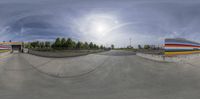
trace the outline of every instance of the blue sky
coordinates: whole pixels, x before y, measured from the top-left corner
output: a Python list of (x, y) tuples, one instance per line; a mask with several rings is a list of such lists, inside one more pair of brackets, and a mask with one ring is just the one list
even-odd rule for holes
[(185, 38), (196, 41), (200, 42), (200, 2), (196, 1), (160, 0), (0, 0), (0, 37), (1, 41), (5, 40), (22, 41), (45, 40), (52, 40), (58, 37), (68, 37), (72, 38), (76, 40), (87, 41), (92, 41), (96, 43), (101, 44), (107, 45), (114, 44), (119, 47), (124, 47), (129, 44), (129, 40), (131, 37), (133, 45), (142, 44), (162, 44), (165, 38)]

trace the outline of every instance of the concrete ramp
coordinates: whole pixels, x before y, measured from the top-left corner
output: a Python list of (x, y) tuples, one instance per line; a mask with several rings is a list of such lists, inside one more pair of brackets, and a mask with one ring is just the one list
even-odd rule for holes
[(45, 73), (52, 76), (61, 77), (71, 77), (80, 76), (88, 73), (91, 72), (97, 68), (97, 67), (102, 65), (106, 60), (108, 56), (97, 55), (93, 54), (85, 56), (76, 57), (70, 58), (48, 58), (40, 57), (32, 55), (27, 54), (23, 54), (22, 57), (30, 63), (34, 68), (43, 73)]
[(200, 67), (200, 55), (199, 57), (195, 57), (191, 59), (186, 59), (184, 60), (185, 62), (186, 63), (196, 67)]

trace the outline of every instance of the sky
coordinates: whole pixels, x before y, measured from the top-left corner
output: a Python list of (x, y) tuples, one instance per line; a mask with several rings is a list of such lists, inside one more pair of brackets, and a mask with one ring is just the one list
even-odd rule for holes
[(195, 41), (200, 42), (200, 1), (186, 0), (188, 1), (178, 0), (0, 0), (0, 41), (6, 41), (10, 40), (15, 41), (26, 41), (47, 40), (52, 41), (58, 37), (71, 38), (77, 41), (83, 41), (94, 42), (98, 44), (102, 44), (108, 46), (113, 44), (117, 47), (125, 47), (129, 45), (131, 40), (132, 46), (136, 46), (139, 44), (153, 44), (158, 45), (163, 44), (165, 38), (184, 38)]

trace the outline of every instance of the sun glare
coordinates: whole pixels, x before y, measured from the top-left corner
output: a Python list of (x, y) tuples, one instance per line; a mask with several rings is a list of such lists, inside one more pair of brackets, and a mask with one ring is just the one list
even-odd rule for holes
[(94, 35), (102, 37), (107, 35), (107, 31), (108, 31), (114, 26), (117, 24), (115, 18), (112, 17), (107, 15), (108, 16), (104, 15), (92, 15), (94, 16), (90, 16), (88, 19), (90, 25), (89, 26), (90, 30), (91, 29), (92, 34), (94, 34)]
[(96, 26), (96, 28), (97, 32), (101, 33), (105, 31), (106, 29), (103, 25), (100, 25)]
[(101, 39), (109, 35), (110, 31), (115, 27), (119, 25), (119, 22), (115, 16), (104, 14), (89, 14), (84, 17), (80, 18), (80, 20), (75, 22), (79, 22), (77, 24), (78, 28), (80, 31), (80, 33), (84, 33), (82, 34), (86, 36), (86, 37), (90, 36), (91, 38), (100, 39)]
[(95, 24), (93, 24), (91, 28), (93, 29), (93, 32), (99, 36), (104, 36), (107, 30), (108, 31), (110, 27), (111, 26), (107, 23), (104, 23), (97, 21), (96, 20)]

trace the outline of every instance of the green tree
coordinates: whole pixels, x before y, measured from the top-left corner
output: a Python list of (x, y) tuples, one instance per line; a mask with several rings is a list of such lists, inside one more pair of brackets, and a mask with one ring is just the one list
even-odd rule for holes
[(77, 44), (76, 43), (76, 48), (79, 49), (83, 48), (82, 47), (82, 44), (79, 40)]
[(36, 42), (31, 42), (30, 44), (32, 48), (38, 48), (39, 46), (39, 41), (34, 41)]
[(150, 49), (150, 45), (144, 45), (144, 49)]
[(62, 48), (66, 48), (65, 43), (66, 43), (66, 39), (64, 38), (62, 38), (61, 41), (61, 46)]
[(28, 46), (29, 43), (24, 43), (24, 47), (26, 48), (30, 48)]
[(39, 42), (39, 46), (40, 48), (44, 48), (45, 46), (44, 42)]
[(91, 50), (92, 48), (93, 50), (94, 46), (92, 42), (90, 42), (89, 47)]
[(45, 43), (45, 47), (48, 48), (50, 48), (51, 45), (49, 41), (46, 41)]
[(99, 49), (99, 46), (96, 44), (94, 44), (93, 47), (95, 49)]
[(65, 47), (68, 49), (72, 49), (74, 47), (73, 42), (74, 41), (70, 38), (68, 38), (65, 44)]
[(72, 48), (76, 48), (76, 42), (74, 41), (72, 41)]
[(114, 45), (112, 43), (111, 48), (112, 49), (114, 49)]
[(93, 44), (93, 48), (96, 49), (97, 45), (95, 44)]
[(56, 48), (56, 47), (54, 42), (51, 46), (51, 48)]
[(101, 44), (100, 49), (104, 49), (103, 44), (102, 46)]
[(39, 41), (36, 41), (35, 44), (36, 49), (37, 48), (40, 47)]
[(138, 45), (138, 49), (142, 49), (141, 45)]
[(61, 46), (61, 42), (60, 38), (57, 38), (55, 42), (55, 46), (56, 48), (60, 48)]
[(28, 43), (24, 43), (24, 47), (27, 48), (31, 48), (31, 43), (29, 41)]
[(31, 42), (30, 44), (32, 48), (35, 48), (35, 46), (34, 42)]
[(80, 45), (81, 49), (84, 49), (84, 43), (82, 42), (80, 42), (81, 46)]
[(84, 44), (84, 49), (89, 49), (89, 45), (86, 41)]

